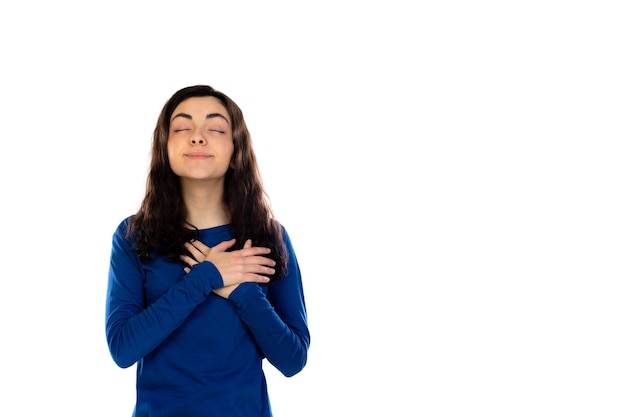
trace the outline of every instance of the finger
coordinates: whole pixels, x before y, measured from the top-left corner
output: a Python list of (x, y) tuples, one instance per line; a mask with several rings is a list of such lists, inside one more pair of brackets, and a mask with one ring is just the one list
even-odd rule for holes
[(236, 241), (235, 239), (231, 239), (231, 240), (221, 242), (215, 246), (214, 246), (210, 249), (223, 252), (225, 251), (234, 245)]
[(188, 242), (184, 244), (184, 245), (187, 250), (188, 253), (195, 261), (200, 262), (206, 259), (206, 255), (192, 244)]
[(185, 255), (180, 255), (180, 257), (179, 257), (183, 262), (191, 267), (192, 267), (198, 263), (195, 259), (189, 256)]
[(263, 266), (261, 268), (262, 270), (258, 273), (265, 275), (274, 275), (275, 273), (275, 269), (271, 267)]
[(245, 257), (258, 256), (267, 255), (271, 253), (271, 249), (266, 247), (247, 247), (249, 248), (244, 248), (240, 250), (240, 254)]
[(204, 254), (208, 254), (209, 250), (210, 252), (210, 247), (206, 245), (202, 242), (195, 239), (189, 242), (199, 251)]
[(258, 274), (269, 275), (273, 275), (275, 272), (275, 268), (274, 270), (273, 265), (253, 264), (249, 264), (245, 266), (244, 267), (244, 271), (247, 273)]
[(245, 249), (250, 248), (252, 247), (252, 243), (251, 239), (247, 239), (243, 247)]
[(266, 283), (270, 281), (270, 278), (265, 276), (256, 274), (252, 274), (252, 278), (250, 282)]
[(186, 249), (195, 257), (198, 255), (205, 256), (209, 253), (205, 250), (202, 250), (201, 245), (204, 246), (201, 242), (197, 241), (192, 241), (190, 242), (186, 242), (185, 245)]
[(243, 258), (243, 262), (246, 264), (259, 265), (264, 266), (273, 267), (276, 265), (276, 261), (270, 258), (263, 256), (249, 256)]

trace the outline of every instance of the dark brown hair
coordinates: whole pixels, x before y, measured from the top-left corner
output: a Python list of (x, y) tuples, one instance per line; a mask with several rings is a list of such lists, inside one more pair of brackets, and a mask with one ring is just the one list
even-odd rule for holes
[(133, 239), (137, 251), (142, 261), (149, 262), (153, 251), (177, 261), (179, 255), (185, 252), (183, 243), (198, 236), (187, 222), (187, 211), (183, 201), (179, 177), (171, 170), (168, 156), (167, 147), (171, 116), (176, 107), (185, 100), (192, 97), (215, 97), (224, 105), (230, 117), (233, 136), (234, 150), (231, 167), (226, 172), (224, 188), (224, 203), (230, 215), (236, 243), (233, 249), (240, 249), (247, 239), (251, 239), (254, 246), (263, 246), (271, 248), (271, 256), (277, 263), (272, 281), (280, 279), (286, 270), (287, 256), (284, 242), (282, 238), (282, 227), (274, 218), (261, 178), (249, 133), (241, 110), (237, 104), (224, 94), (207, 85), (197, 85), (180, 89), (165, 103), (160, 114), (154, 131), (150, 165), (146, 185), (146, 193), (138, 211), (130, 223), (129, 234)]

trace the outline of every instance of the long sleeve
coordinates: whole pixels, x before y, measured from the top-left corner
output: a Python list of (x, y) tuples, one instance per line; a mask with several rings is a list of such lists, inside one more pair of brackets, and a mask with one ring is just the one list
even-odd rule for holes
[(141, 262), (125, 236), (127, 220), (119, 226), (113, 236), (106, 302), (106, 336), (110, 352), (115, 362), (121, 367), (129, 367), (148, 354), (179, 327), (199, 304), (203, 302), (213, 289), (223, 286), (222, 278), (214, 265), (207, 262), (197, 265), (189, 274), (183, 275), (180, 266), (181, 275), (159, 298), (147, 305), (144, 289), (145, 274)]
[(279, 282), (268, 288), (266, 296), (261, 285), (254, 283), (247, 283), (241, 284), (234, 290), (229, 299), (234, 303), (238, 314), (251, 332), (256, 342), (270, 363), (286, 376), (290, 377), (301, 371), (306, 364), (310, 338), (307, 321), (307, 315), (300, 270), (292, 244), (287, 233), (283, 227), (283, 232), (289, 255), (288, 266), (286, 274)]

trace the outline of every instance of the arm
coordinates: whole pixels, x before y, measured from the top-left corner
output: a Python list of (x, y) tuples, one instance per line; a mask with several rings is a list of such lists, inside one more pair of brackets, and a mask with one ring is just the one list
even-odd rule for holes
[(301, 371), (306, 364), (310, 338), (307, 321), (307, 315), (300, 271), (292, 244), (285, 230), (283, 229), (284, 238), (289, 254), (287, 273), (279, 282), (268, 288), (268, 293), (266, 297), (261, 286), (255, 283), (247, 283), (241, 284), (230, 294), (229, 298), (235, 305), (239, 316), (250, 330), (256, 342), (270, 363), (286, 376), (290, 377)]
[(115, 362), (121, 367), (129, 367), (154, 349), (178, 327), (182, 324), (195, 307), (206, 299), (212, 290), (223, 286), (221, 276), (213, 264), (206, 262), (200, 265), (173, 285), (158, 299), (149, 305), (145, 306), (143, 286), (144, 278), (140, 260), (125, 237), (125, 231), (127, 222), (123, 222), (114, 234), (113, 238), (106, 301), (106, 336), (110, 352)]

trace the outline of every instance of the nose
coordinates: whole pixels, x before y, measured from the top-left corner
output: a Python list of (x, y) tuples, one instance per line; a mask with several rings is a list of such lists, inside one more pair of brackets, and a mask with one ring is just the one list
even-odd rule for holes
[(203, 136), (201, 131), (198, 130), (194, 132), (194, 133), (191, 137), (191, 143), (195, 145), (198, 144), (198, 145), (202, 145), (207, 143), (207, 141)]

